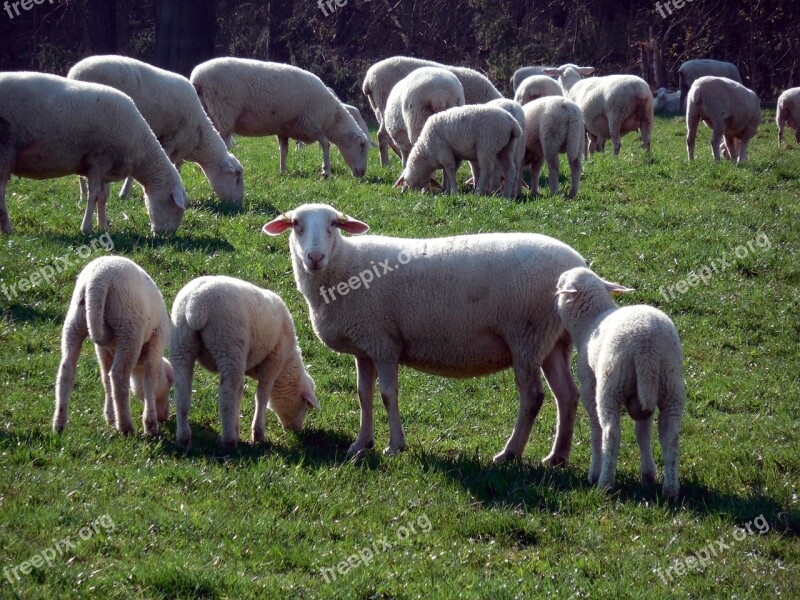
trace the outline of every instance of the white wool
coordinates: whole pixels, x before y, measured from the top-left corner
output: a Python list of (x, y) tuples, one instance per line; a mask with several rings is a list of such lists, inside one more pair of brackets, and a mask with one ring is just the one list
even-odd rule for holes
[(570, 91), (577, 83), (581, 81), (583, 76), (589, 76), (595, 71), (594, 67), (583, 67), (569, 63), (556, 68), (546, 68), (542, 70), (544, 74), (558, 79), (560, 85), (564, 96), (568, 96)]
[(512, 76), (511, 81), (515, 95), (522, 81), (532, 76), (546, 75), (545, 70), (552, 69), (556, 69), (556, 67), (546, 66), (530, 66), (526, 67), (522, 67), (516, 70)]
[(515, 95), (514, 100), (522, 105), (545, 96), (563, 96), (563, 92), (561, 87), (552, 77), (545, 75), (534, 75), (526, 78), (515, 88)]
[(784, 91), (778, 99), (776, 115), (776, 123), (778, 128), (779, 140), (779, 144), (783, 144), (783, 138), (784, 130), (787, 125), (795, 130), (795, 138), (797, 143), (800, 144), (800, 87), (795, 87)]
[(658, 89), (654, 97), (654, 113), (659, 113), (674, 114), (680, 112), (681, 98), (680, 89), (674, 92), (670, 92), (664, 87)]
[[(516, 177), (512, 195), (517, 197), (521, 192), (523, 181), (523, 162), (525, 154), (525, 131), (526, 125), (524, 112), (521, 106), (515, 101), (504, 98), (499, 98), (486, 103), (486, 106), (494, 106), (505, 110), (512, 115), (520, 126), (522, 134), (519, 138), (515, 140), (514, 163), (516, 171)], [(500, 183), (502, 174), (500, 169), (496, 168), (490, 190), (496, 190), (500, 188)], [(473, 172), (476, 166), (473, 166)]]
[(686, 101), (690, 87), (699, 77), (708, 76), (724, 77), (739, 83), (743, 83), (739, 70), (734, 64), (727, 62), (710, 59), (693, 59), (683, 63), (678, 71), (679, 77), (679, 87), (681, 102), (681, 110), (685, 107)]

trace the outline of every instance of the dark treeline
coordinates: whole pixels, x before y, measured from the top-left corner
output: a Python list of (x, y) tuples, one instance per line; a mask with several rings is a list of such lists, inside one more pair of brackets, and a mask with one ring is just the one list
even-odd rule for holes
[(558, 64), (569, 62), (596, 66), (600, 75), (616, 72), (641, 73), (641, 43), (648, 40), (650, 30), (660, 46), (670, 88), (677, 89), (677, 69), (685, 59), (707, 57), (731, 61), (739, 67), (746, 84), (758, 93), (763, 102), (774, 100), (782, 90), (800, 83), (800, 3), (795, 0), (682, 0), (660, 2), (605, 0), (553, 0), (538, 2), (514, 0), (343, 0), (302, 0), (253, 1), (235, 0), (56, 0), (38, 5), (26, 0), (16, 16), (11, 6), (0, 11), (0, 70), (37, 70), (63, 74), (79, 59), (95, 53), (121, 53), (187, 74), (196, 63), (216, 55), (231, 55), (288, 62), (315, 72), (342, 96), (365, 108), (359, 85), (367, 67), (376, 60), (401, 53), (477, 68), (489, 75), (504, 93), (510, 94), (509, 78), (517, 67), (528, 64)]

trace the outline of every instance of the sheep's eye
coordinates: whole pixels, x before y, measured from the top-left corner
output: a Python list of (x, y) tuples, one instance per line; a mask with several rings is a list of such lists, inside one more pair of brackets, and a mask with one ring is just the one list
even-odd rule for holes
[(292, 227), (297, 228), (299, 224), (299, 221), (297, 219), (293, 219), (292, 222)]

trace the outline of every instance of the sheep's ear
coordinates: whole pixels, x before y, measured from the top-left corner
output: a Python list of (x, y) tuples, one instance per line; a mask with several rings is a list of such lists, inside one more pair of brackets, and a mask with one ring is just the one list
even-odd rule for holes
[(222, 164), (222, 171), (228, 173), (236, 173), (238, 169), (237, 168), (237, 161), (232, 154), (228, 154), (228, 155)]
[(359, 235), (364, 233), (369, 230), (369, 226), (365, 223), (355, 219), (343, 213), (339, 213), (339, 216), (335, 223), (338, 228), (353, 235)]
[(292, 227), (292, 218), (287, 214), (282, 214), (277, 217), (263, 226), (262, 231), (267, 234), (273, 236), (279, 235)]
[(557, 289), (556, 295), (562, 295), (560, 294), (570, 295), (574, 295), (578, 293), (574, 286), (570, 286), (570, 287), (558, 290)]
[(393, 188), (400, 188), (404, 186), (405, 184), (405, 178), (403, 174), (401, 174), (401, 175), (395, 183), (394, 182)]
[(613, 296), (619, 295), (623, 293), (627, 293), (635, 291), (634, 289), (623, 286), (619, 284), (602, 280), (603, 283), (607, 291)]
[(593, 67), (578, 67), (576, 70), (580, 75), (585, 76), (591, 75), (595, 70), (595, 68)]
[(165, 375), (169, 385), (173, 385), (175, 382), (174, 371), (171, 365), (168, 361), (165, 361), (164, 367), (165, 371)]
[(184, 210), (186, 209), (186, 204), (187, 196), (185, 188), (181, 184), (173, 188), (172, 192), (171, 197), (174, 203), (180, 208)]
[(559, 69), (555, 68), (546, 68), (541, 71), (545, 74), (552, 77), (557, 77), (561, 74)]
[(321, 411), (321, 407), (319, 403), (316, 398), (315, 393), (313, 389), (306, 389), (302, 392), (301, 396), (305, 403), (311, 408)]

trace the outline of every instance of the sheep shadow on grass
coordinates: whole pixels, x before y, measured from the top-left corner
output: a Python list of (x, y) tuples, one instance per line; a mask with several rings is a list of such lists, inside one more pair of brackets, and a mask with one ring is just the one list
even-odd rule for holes
[[(89, 246), (92, 251), (92, 257), (96, 257), (105, 251), (128, 254), (134, 251), (146, 248), (153, 249), (168, 246), (178, 251), (195, 252), (199, 251), (210, 254), (218, 252), (230, 252), (236, 249), (223, 238), (200, 235), (183, 234), (180, 229), (174, 236), (154, 236), (111, 231), (108, 234), (113, 242), (113, 248), (110, 244), (106, 246), (96, 243), (94, 248)], [(78, 234), (74, 235), (54, 234), (50, 237), (67, 247), (78, 248), (89, 245), (91, 241), (106, 233), (95, 232), (88, 235)]]

